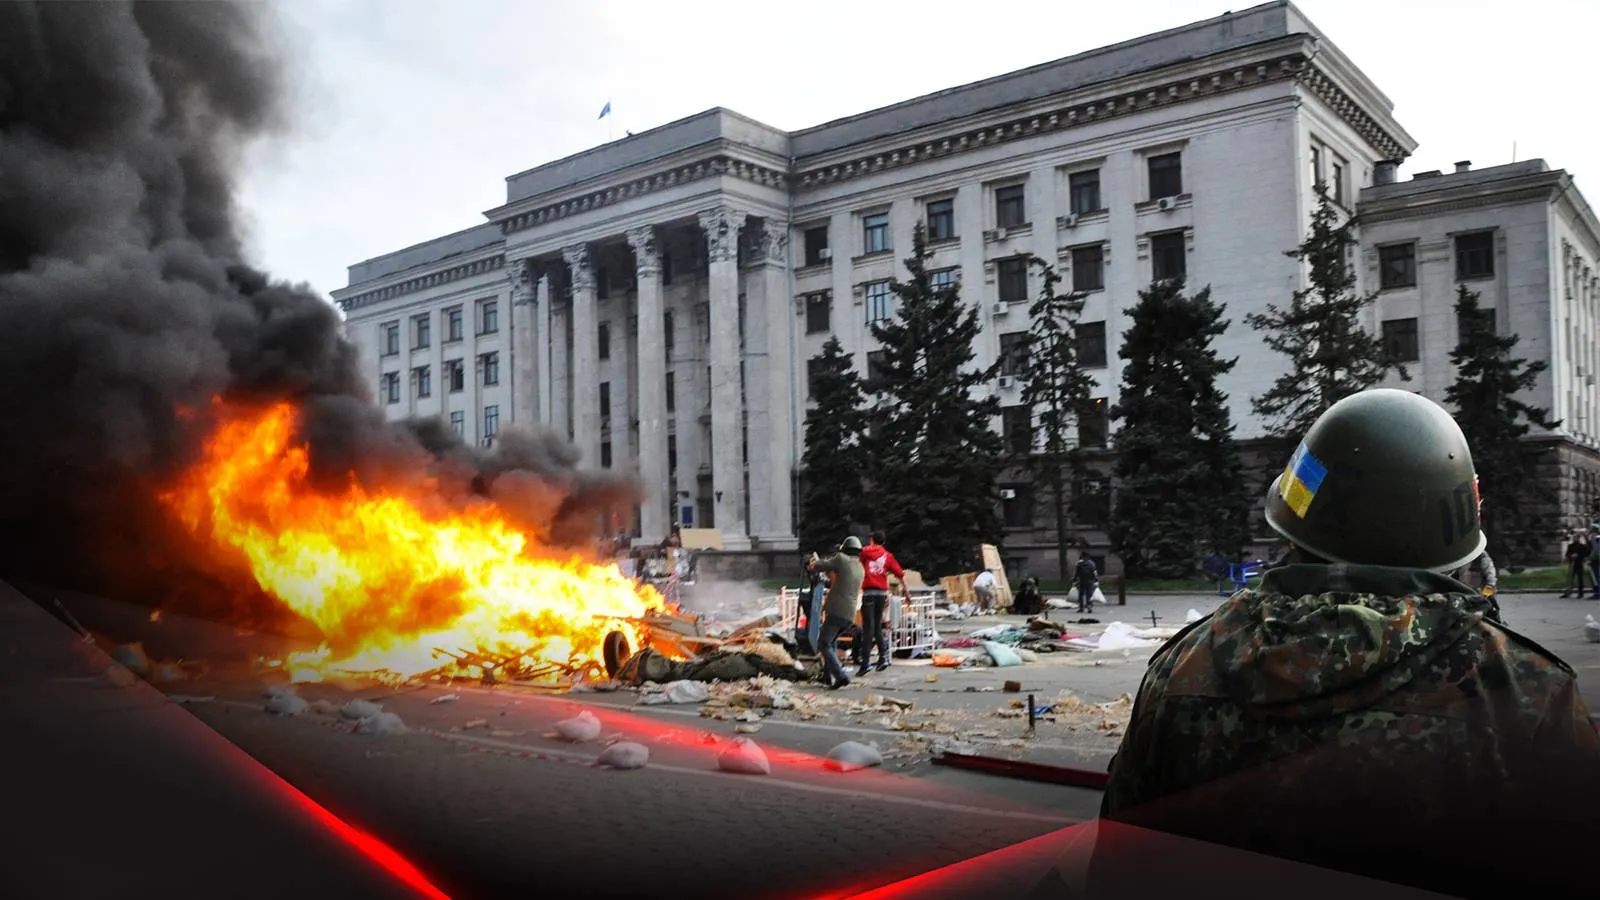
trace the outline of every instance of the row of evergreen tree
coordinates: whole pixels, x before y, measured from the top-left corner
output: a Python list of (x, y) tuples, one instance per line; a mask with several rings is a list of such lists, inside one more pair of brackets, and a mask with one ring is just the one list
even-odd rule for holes
[[(978, 306), (962, 303), (956, 284), (935, 285), (927, 268), (931, 253), (919, 224), (903, 278), (891, 282), (896, 315), (870, 324), (883, 360), (863, 378), (835, 336), (811, 362), (813, 408), (806, 413), (800, 534), (805, 549), (824, 549), (848, 528), (881, 527), (904, 565), (935, 577), (974, 570), (979, 543), (1000, 543), (997, 482), (1004, 469), (1026, 470), (1052, 510), (1063, 579), (1081, 510), (1074, 509), (1073, 486), (1092, 466), (1076, 439), (1076, 427), (1096, 385), (1079, 361), (1078, 326), (1085, 295), (1060, 292), (1061, 277), (1048, 262), (1029, 257), (1041, 285), (1018, 356), (1022, 404), (1032, 409), (1031, 452), (1015, 453), (991, 425), (1002, 405), (991, 389), (1003, 362), (976, 368), (974, 343), (981, 331)], [(1212, 342), (1232, 324), (1208, 287), (1188, 293), (1181, 280), (1164, 280), (1138, 293), (1118, 353), (1124, 364), (1118, 400), (1112, 408), (1115, 500), (1108, 532), (1112, 549), (1135, 576), (1174, 577), (1190, 574), (1211, 553), (1238, 560), (1251, 540), (1252, 512), (1262, 501), (1268, 482), (1247, 472), (1219, 380), (1239, 362), (1218, 356)], [(1378, 385), (1392, 371), (1408, 382), (1408, 371), (1360, 321), (1378, 294), (1356, 292), (1356, 221), (1340, 213), (1319, 185), (1319, 203), (1304, 241), (1286, 254), (1306, 266), (1307, 282), (1289, 301), (1243, 317), (1272, 351), (1288, 358), (1288, 371), (1250, 405), (1267, 423), (1270, 459), (1282, 459), (1321, 413), (1345, 396)], [(1518, 441), (1532, 426), (1557, 427), (1544, 410), (1517, 400), (1547, 366), (1513, 356), (1518, 337), (1498, 335), (1477, 295), (1462, 285), (1455, 304), (1461, 335), (1451, 357), (1459, 374), (1445, 398), (1469, 439), (1478, 469), (1492, 554), (1527, 485), (1527, 468)]]

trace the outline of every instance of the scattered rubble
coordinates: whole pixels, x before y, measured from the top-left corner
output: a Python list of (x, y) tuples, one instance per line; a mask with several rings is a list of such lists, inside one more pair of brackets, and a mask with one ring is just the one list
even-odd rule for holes
[(592, 741), (599, 737), (602, 727), (598, 718), (588, 710), (583, 710), (577, 716), (557, 722), (554, 726), (555, 730), (554, 735), (569, 742), (578, 743)]
[(437, 705), (456, 701), (460, 699), (458, 694), (451, 693), (437, 697), (429, 701), (431, 705)]
[(356, 699), (348, 702), (338, 711), (344, 719), (359, 720), (369, 719), (382, 713), (382, 705), (369, 701)]
[(306, 700), (292, 693), (285, 692), (272, 695), (265, 706), (266, 712), (277, 715), (291, 716), (300, 714), (306, 711), (309, 705)]
[(356, 724), (355, 733), (369, 735), (380, 736), (402, 734), (406, 733), (407, 729), (400, 717), (393, 713), (381, 712), (361, 720)]
[(662, 685), (651, 683), (642, 686), (638, 701), (642, 704), (690, 704), (706, 702), (710, 695), (706, 684), (697, 681), (679, 680)]

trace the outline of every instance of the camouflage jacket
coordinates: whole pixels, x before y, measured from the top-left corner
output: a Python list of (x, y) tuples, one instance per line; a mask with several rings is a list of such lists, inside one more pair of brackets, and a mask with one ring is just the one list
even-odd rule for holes
[(1112, 765), (1101, 814), (1108, 819), (1464, 896), (1476, 896), (1487, 875), (1525, 864), (1523, 888), (1562, 883), (1575, 861), (1543, 865), (1562, 841), (1593, 833), (1600, 818), (1600, 740), (1578, 693), (1573, 669), (1542, 648), (1484, 616), (1482, 601), (1460, 582), (1424, 571), (1381, 567), (1297, 564), (1267, 571), (1259, 587), (1241, 591), (1155, 652), (1136, 700), (1130, 725)]

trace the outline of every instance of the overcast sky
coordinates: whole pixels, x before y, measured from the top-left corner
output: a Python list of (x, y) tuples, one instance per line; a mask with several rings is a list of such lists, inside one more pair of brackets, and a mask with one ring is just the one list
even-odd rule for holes
[[(504, 203), (504, 177), (620, 137), (721, 105), (781, 129), (792, 130), (1251, 6), (1249, 0), (1156, 0), (1103, 4), (1042, 0), (985, 3), (812, 0), (778, 4), (715, 0), (282, 0), (274, 4), (294, 48), (296, 119), (292, 133), (257, 149), (243, 188), (256, 263), (325, 293), (347, 284), (347, 265), (482, 222), (481, 212)], [(1600, 0), (1296, 0), (1296, 5), (1392, 99), (1398, 120), (1421, 144), (1400, 173), (1449, 168), (1465, 158), (1478, 167), (1509, 162), (1537, 157), (1573, 173), (1593, 204), (1600, 205), (1600, 107), (1592, 100)], [(609, 99), (614, 118), (596, 119)]]

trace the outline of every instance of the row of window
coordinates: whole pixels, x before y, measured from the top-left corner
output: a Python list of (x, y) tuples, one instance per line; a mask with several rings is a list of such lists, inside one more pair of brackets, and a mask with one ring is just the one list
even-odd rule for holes
[[(1179, 230), (1150, 235), (1152, 276), (1156, 280), (1187, 278), (1186, 232)], [(1105, 286), (1105, 244), (1097, 243), (1070, 249), (1070, 283), (1072, 292), (1085, 293), (1103, 290)], [(1018, 255), (996, 261), (997, 300), (1006, 303), (1021, 303), (1030, 300), (1027, 256)], [(807, 334), (827, 333), (832, 330), (832, 291), (820, 291), (803, 296)], [(891, 281), (886, 279), (863, 284), (868, 322), (881, 322), (893, 317)], [(938, 290), (959, 285), (959, 266), (929, 272), (932, 288)]]
[[(481, 376), (481, 386), (490, 387), (500, 385), (499, 352), (488, 352), (477, 356), (477, 369)], [(442, 368), (447, 392), (458, 393), (464, 391), (465, 379), (464, 360), (458, 358), (444, 361)], [(391, 371), (382, 374), (379, 387), (380, 396), (386, 405), (395, 405), (401, 403), (400, 373)], [(411, 368), (411, 381), (414, 394), (416, 398), (427, 398), (433, 395), (431, 367), (425, 364)]]
[[(1456, 281), (1491, 279), (1496, 276), (1495, 265), (1494, 230), (1454, 235), (1453, 241)], [(1378, 246), (1379, 264), (1379, 286), (1381, 290), (1409, 288), (1417, 285), (1416, 241), (1382, 245)]]
[[(499, 332), (498, 317), (498, 303), (495, 299), (478, 300), (475, 308), (478, 337)], [(411, 332), (411, 350), (416, 351), (430, 348), (432, 340), (432, 312), (413, 315), (410, 320)], [(442, 343), (454, 343), (462, 340), (464, 336), (464, 306), (456, 305), (440, 311), (443, 318), (445, 336)], [(401, 351), (400, 321), (391, 321), (380, 324), (381, 356), (390, 357), (399, 355)]]
[[(1028, 212), (1027, 184), (1024, 180), (988, 186), (995, 229), (1026, 228), (1031, 222)], [(1146, 157), (1148, 200), (1179, 196), (1183, 192), (1182, 156), (1179, 151)], [(1068, 210), (1074, 215), (1087, 215), (1103, 211), (1108, 207), (1102, 194), (1100, 169), (1096, 168), (1068, 174)], [(930, 243), (958, 238), (954, 196), (943, 195), (921, 199), (922, 216)], [(861, 255), (888, 253), (893, 250), (888, 211), (879, 210), (860, 214), (861, 234)], [(803, 228), (803, 266), (822, 265), (831, 259), (830, 230), (826, 223)]]
[[(1073, 520), (1080, 525), (1094, 527), (1103, 525), (1109, 521), (1111, 512), (1111, 495), (1109, 478), (1098, 474), (1086, 474), (1074, 480), (1071, 499)], [(1005, 528), (1016, 529), (1032, 528), (1036, 525), (1037, 499), (1035, 485), (1026, 483), (1000, 485), (1002, 522)]]

